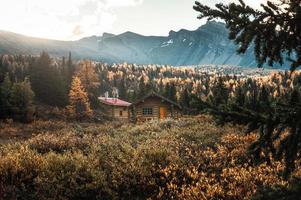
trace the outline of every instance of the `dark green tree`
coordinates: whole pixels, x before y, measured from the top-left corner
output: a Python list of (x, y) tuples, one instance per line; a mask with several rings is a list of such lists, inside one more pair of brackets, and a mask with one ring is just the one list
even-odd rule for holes
[(172, 81), (171, 83), (167, 83), (165, 87), (165, 94), (164, 96), (169, 99), (175, 102), (177, 102), (176, 91), (177, 93), (176, 88), (176, 87), (174, 83)]
[(184, 108), (189, 108), (190, 106), (190, 98), (191, 100), (190, 95), (190, 91), (189, 93), (188, 89), (185, 88), (182, 92), (180, 98), (180, 105)]
[(245, 102), (245, 96), (243, 90), (241, 86), (238, 86), (238, 88), (236, 88), (234, 100), (234, 104), (239, 106), (242, 107), (244, 106)]
[(51, 60), (49, 56), (46, 52), (42, 52), (39, 58), (35, 61), (31, 67), (30, 72), (30, 80), (32, 84), (32, 88), (36, 96), (36, 99), (41, 102), (49, 105), (62, 107), (66, 105), (68, 101), (68, 90), (66, 83), (63, 79), (63, 77), (60, 70), (55, 67), (51, 65)]
[(139, 95), (140, 97), (144, 97), (149, 92), (147, 88), (147, 83), (146, 85), (144, 76), (141, 76), (139, 83)]
[(12, 86), (11, 92), (10, 101), (14, 119), (24, 122), (30, 122), (33, 120), (34, 110), (33, 100), (34, 98), (34, 93), (31, 88), (30, 82), (26, 79), (26, 80), (20, 83), (14, 83), (13, 88)]
[(6, 118), (10, 116), (11, 106), (10, 102), (9, 101), (11, 94), (11, 90), (12, 84), (9, 77), (8, 72), (5, 76), (3, 83), (0, 86), (0, 118)]
[(218, 77), (216, 82), (213, 86), (211, 90), (212, 91), (212, 95), (210, 97), (210, 103), (214, 106), (219, 107), (220, 105), (227, 104), (229, 95), (228, 92), (228, 91), (224, 83), (224, 81), (222, 77)]
[(72, 56), (71, 52), (69, 52), (67, 64), (67, 79), (71, 86), (71, 84), (72, 78), (75, 72), (75, 67), (72, 62)]

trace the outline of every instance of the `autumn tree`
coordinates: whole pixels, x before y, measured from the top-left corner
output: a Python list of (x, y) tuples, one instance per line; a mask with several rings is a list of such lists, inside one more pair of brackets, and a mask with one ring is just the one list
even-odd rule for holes
[(84, 88), (88, 94), (89, 99), (94, 107), (98, 105), (98, 97), (100, 94), (99, 95), (100, 82), (98, 74), (96, 73), (96, 69), (95, 65), (92, 61), (84, 60), (86, 61), (82, 61), (79, 66), (80, 68), (77, 74), (78, 78), (79, 77)]
[(92, 110), (91, 110), (88, 96), (87, 92), (85, 90), (79, 77), (75, 76), (74, 76), (72, 81), (71, 88), (69, 94), (69, 104), (67, 107), (68, 114), (69, 114), (71, 118), (74, 118), (78, 120), (82, 120), (86, 118), (90, 118), (92, 115)]

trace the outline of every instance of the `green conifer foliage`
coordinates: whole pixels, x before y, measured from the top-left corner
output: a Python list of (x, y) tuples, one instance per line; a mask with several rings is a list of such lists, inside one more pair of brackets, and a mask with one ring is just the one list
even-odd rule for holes
[(237, 53), (245, 53), (248, 48), (254, 43), (254, 50), (258, 64), (260, 67), (267, 62), (272, 66), (275, 62), (278, 63), (283, 64), (285, 59), (284, 54), (285, 53), (291, 63), (291, 69), (295, 69), (301, 65), (301, 28), (300, 24), (301, 20), (301, 0), (283, 0), (267, 1), (267, 4), (262, 4), (262, 10), (252, 8), (246, 4), (243, 0), (239, 0), (239, 3), (231, 3), (227, 5), (222, 3), (216, 4), (216, 8), (211, 8), (197, 1), (195, 4), (194, 9), (200, 13), (198, 19), (206, 18), (210, 20), (217, 18), (224, 20), (229, 31), (229, 39), (233, 40), (238, 46)]
[(14, 113), (13, 116), (16, 119), (23, 122), (29, 122), (33, 120), (34, 110), (33, 100), (34, 98), (34, 92), (32, 91), (30, 82), (26, 79), (26, 80), (20, 83), (14, 83), (11, 90), (10, 102), (12, 111)]
[(9, 77), (8, 72), (5, 76), (3, 83), (0, 86), (0, 118), (8, 118), (10, 115), (11, 109), (11, 105), (9, 101), (11, 94), (11, 90), (12, 84)]

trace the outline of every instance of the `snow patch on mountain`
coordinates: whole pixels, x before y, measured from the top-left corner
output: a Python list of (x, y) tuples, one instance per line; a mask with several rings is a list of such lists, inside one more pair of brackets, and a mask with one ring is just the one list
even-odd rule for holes
[(161, 46), (162, 48), (167, 47), (175, 42), (173, 42), (173, 39), (172, 39), (168, 40), (170, 41), (164, 42), (163, 43)]

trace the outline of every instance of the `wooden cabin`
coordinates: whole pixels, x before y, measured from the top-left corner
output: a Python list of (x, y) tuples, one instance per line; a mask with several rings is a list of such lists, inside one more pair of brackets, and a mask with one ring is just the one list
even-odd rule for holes
[(182, 109), (180, 105), (154, 92), (152, 92), (147, 95), (132, 105), (132, 110), (133, 120), (136, 121), (141, 122), (156, 119), (174, 118), (176, 119), (182, 116)]
[(122, 120), (127, 121), (130, 119), (130, 109), (131, 103), (121, 100), (117, 98), (100, 97), (98, 98), (103, 105), (104, 108), (107, 115), (113, 118)]

